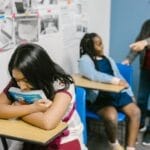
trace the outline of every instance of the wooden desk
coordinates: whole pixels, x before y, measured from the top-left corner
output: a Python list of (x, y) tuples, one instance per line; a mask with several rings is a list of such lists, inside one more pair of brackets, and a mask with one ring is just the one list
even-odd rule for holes
[(103, 91), (114, 92), (118, 92), (116, 93), (120, 92), (124, 89), (126, 88), (124, 86), (116, 85), (109, 84), (103, 83), (98, 82), (89, 80), (90, 79), (85, 78), (78, 74), (73, 74), (72, 76), (76, 86), (78, 86), (86, 88), (99, 90)]
[[(4, 138), (14, 139), (16, 140), (30, 142), (44, 145), (48, 143), (58, 136), (59, 134), (67, 128), (67, 124), (63, 122), (60, 123), (55, 129), (51, 130), (47, 130), (41, 129), (37, 127), (31, 125), (21, 120), (8, 120), (0, 119), (0, 137), (2, 137), (2, 141), (5, 142), (7, 141), (4, 141)], [(3, 146), (5, 147), (4, 144)]]

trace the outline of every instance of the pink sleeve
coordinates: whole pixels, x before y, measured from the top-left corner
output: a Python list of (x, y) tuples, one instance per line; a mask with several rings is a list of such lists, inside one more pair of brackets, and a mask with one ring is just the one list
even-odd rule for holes
[(57, 93), (62, 92), (70, 96), (71, 100), (72, 98), (72, 94), (68, 91), (64, 89), (62, 90), (58, 90), (54, 93)]

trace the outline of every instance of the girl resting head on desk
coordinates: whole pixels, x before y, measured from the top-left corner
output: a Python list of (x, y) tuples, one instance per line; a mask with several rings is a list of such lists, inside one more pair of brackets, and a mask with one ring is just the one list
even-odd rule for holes
[[(10, 82), (4, 90), (0, 95), (0, 118), (8, 119), (11, 118), (20, 118), (26, 122), (33, 125), (43, 129), (48, 130), (52, 129), (56, 127), (60, 121), (64, 121), (68, 123), (68, 127), (65, 131), (59, 138), (48, 145), (48, 150), (55, 145), (57, 150), (62, 149), (72, 149), (77, 150), (86, 149), (82, 141), (82, 133), (83, 127), (80, 120), (79, 116), (75, 108), (75, 93), (74, 84), (71, 76), (66, 74), (61, 67), (54, 62), (53, 61), (42, 47), (36, 44), (27, 43), (21, 45), (17, 47), (10, 60), (9, 65), (9, 72), (12, 78)], [(17, 102), (15, 102), (10, 98), (8, 90), (11, 87), (19, 87), (23, 91), (39, 90), (39, 89), (43, 90), (47, 98), (48, 99), (41, 99), (31, 104), (24, 104)]]
[(99, 91), (96, 92), (92, 90), (88, 90), (87, 93), (87, 99), (91, 101), (91, 105), (90, 103), (89, 108), (92, 112), (93, 111), (99, 115), (104, 119), (104, 123), (109, 142), (112, 149), (113, 150), (121, 150), (125, 149), (119, 144), (117, 137), (117, 110), (121, 110), (122, 111), (126, 114), (129, 119), (128, 126), (127, 149), (125, 150), (135, 150), (135, 144), (137, 137), (139, 125), (140, 115), (140, 111), (136, 104), (133, 101), (133, 93), (130, 87), (126, 81), (119, 72), (119, 71), (113, 59), (108, 56), (107, 57), (104, 53), (104, 49), (102, 40), (100, 36), (95, 33), (89, 33), (85, 34), (80, 43), (80, 51), (79, 70), (80, 74), (91, 80), (95, 81), (100, 82), (119, 85), (123, 85), (127, 87), (128, 88), (119, 93), (113, 93), (109, 92)]

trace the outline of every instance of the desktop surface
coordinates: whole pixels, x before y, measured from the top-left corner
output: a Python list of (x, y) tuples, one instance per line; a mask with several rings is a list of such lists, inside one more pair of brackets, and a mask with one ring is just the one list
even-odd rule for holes
[(67, 124), (63, 122), (60, 122), (57, 127), (51, 130), (45, 130), (31, 125), (21, 120), (10, 120), (0, 119), (0, 136), (3, 137), (7, 138), (12, 139), (23, 141), (35, 143), (44, 145), (48, 143), (54, 139), (62, 132), (67, 128)]

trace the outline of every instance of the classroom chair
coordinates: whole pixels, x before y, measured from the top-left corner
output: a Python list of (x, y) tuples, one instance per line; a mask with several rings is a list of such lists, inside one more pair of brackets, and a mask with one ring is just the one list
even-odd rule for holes
[(75, 89), (76, 97), (76, 108), (78, 112), (80, 117), (83, 124), (84, 129), (83, 132), (83, 141), (86, 146), (87, 142), (87, 136), (86, 121), (86, 92), (84, 88), (78, 87), (76, 85)]
[[(117, 62), (117, 66), (119, 70), (122, 75), (127, 81), (132, 87), (133, 77), (133, 70), (132, 66), (122, 65), (124, 64), (118, 63)], [(100, 116), (93, 112), (88, 109), (86, 109), (86, 117), (90, 119), (95, 119), (93, 120), (101, 121), (102, 119)], [(124, 113), (122, 112), (118, 112), (118, 122), (121, 123), (125, 121), (126, 117)], [(124, 136), (123, 132), (124, 134), (123, 129), (121, 126), (121, 134), (120, 132), (121, 136), (121, 140), (122, 138), (123, 140)]]

